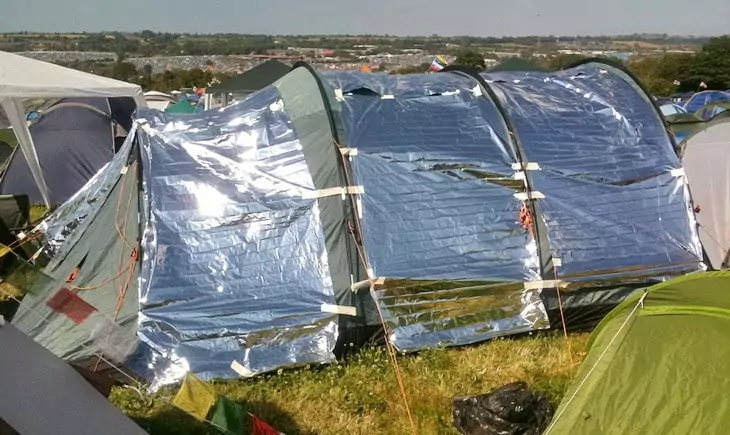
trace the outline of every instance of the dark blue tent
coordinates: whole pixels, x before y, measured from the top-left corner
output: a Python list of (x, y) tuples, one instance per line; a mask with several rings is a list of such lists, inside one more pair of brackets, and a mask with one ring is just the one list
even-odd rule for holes
[[(40, 164), (50, 191), (50, 198), (53, 203), (61, 203), (73, 196), (100, 169), (112, 158), (117, 148), (116, 125), (125, 130), (131, 129), (131, 115), (136, 106), (132, 98), (67, 98), (59, 101), (41, 114), (30, 128), (31, 135), (35, 144)], [(9, 163), (0, 185), (0, 194), (27, 194), (32, 203), (42, 203), (43, 199), (33, 178), (24, 154), (17, 149)]]

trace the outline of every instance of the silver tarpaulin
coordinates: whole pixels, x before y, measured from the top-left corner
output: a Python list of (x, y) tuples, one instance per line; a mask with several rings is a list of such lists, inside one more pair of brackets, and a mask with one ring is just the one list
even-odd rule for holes
[(357, 73), (327, 73), (328, 81), (343, 94), (343, 118), (348, 146), (359, 150), (351, 159), (355, 182), (365, 188), (362, 204), (363, 247), (373, 274), (389, 280), (374, 292), (391, 332), (394, 344), (401, 350), (414, 350), (440, 345), (466, 344), (494, 337), (545, 328), (549, 325), (540, 298), (539, 288), (524, 289), (521, 282), (541, 280), (535, 240), (518, 219), (524, 203), (514, 195), (525, 190), (523, 182), (515, 177), (517, 157), (503, 118), (475, 80), (454, 74), (394, 76)]
[[(241, 366), (237, 374), (250, 375), (296, 364), (332, 362), (337, 332), (336, 315), (322, 311), (322, 304), (335, 304), (317, 202), (302, 195), (313, 190), (312, 180), (303, 157), (302, 150), (276, 88), (268, 88), (238, 105), (193, 118), (179, 117), (167, 119), (161, 112), (151, 112), (138, 136), (141, 149), (146, 210), (139, 296), (139, 336), (147, 345), (205, 379), (236, 377), (230, 365), (235, 361)], [(165, 363), (160, 363), (160, 370), (169, 370)]]

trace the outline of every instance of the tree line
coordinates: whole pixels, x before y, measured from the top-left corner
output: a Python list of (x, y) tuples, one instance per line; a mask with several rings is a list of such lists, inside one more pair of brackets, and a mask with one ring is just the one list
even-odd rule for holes
[[(620, 63), (636, 75), (653, 95), (668, 96), (681, 92), (706, 90), (730, 90), (730, 35), (710, 39), (697, 53), (669, 53), (622, 62), (614, 58), (606, 58), (615, 63)], [(579, 55), (558, 55), (550, 58), (528, 59), (537, 66), (550, 71), (560, 70), (585, 58)], [(473, 50), (463, 50), (457, 57), (454, 64), (481, 71), (487, 69), (483, 54)], [(422, 65), (420, 71), (427, 69), (429, 65)], [(399, 72), (408, 73), (410, 68)]]

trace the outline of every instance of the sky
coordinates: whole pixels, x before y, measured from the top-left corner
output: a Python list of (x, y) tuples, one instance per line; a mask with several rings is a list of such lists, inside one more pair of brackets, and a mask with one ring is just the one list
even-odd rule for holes
[(151, 30), (161, 32), (277, 34), (359, 34), (509, 36), (538, 35), (609, 35), (643, 33), (658, 33), (712, 36), (730, 32), (730, 0), (401, 0), (101, 0), (0, 0), (0, 32), (20, 31), (61, 32), (128, 31)]

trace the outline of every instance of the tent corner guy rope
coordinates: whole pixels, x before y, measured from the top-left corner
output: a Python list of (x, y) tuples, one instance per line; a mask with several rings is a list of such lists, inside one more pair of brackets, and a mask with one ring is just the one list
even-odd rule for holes
[(583, 378), (563, 407), (560, 413), (556, 415), (549, 426), (544, 433), (544, 435), (548, 434), (570, 405), (593, 372), (615, 341), (640, 307), (643, 307), (644, 300), (649, 293), (645, 291), (632, 310), (606, 346), (604, 348), (596, 361), (591, 367), (587, 374)]

